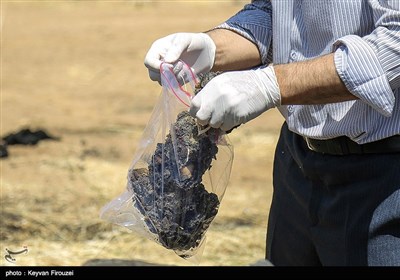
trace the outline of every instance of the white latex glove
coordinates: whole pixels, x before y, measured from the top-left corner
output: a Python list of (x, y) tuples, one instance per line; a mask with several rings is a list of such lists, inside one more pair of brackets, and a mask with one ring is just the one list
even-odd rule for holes
[[(180, 59), (190, 66), (196, 74), (204, 73), (210, 71), (214, 64), (216, 46), (213, 40), (206, 33), (175, 33), (157, 40), (153, 43), (146, 56), (144, 63), (149, 71), (149, 76), (151, 80), (160, 82), (160, 65), (163, 61), (167, 63), (173, 64)], [(179, 72), (182, 67), (178, 63), (178, 66), (174, 68), (174, 73), (179, 77)]]
[(205, 87), (193, 98), (189, 112), (192, 116), (197, 118), (198, 122), (203, 126), (208, 125), (215, 128), (220, 128), (225, 132), (256, 117), (269, 109), (280, 105), (281, 101), (280, 92), (273, 66), (253, 70), (229, 72), (224, 73), (217, 76), (207, 83)]

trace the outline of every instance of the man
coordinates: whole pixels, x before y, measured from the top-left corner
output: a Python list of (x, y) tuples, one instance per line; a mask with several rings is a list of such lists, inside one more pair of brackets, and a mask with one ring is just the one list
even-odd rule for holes
[(218, 70), (227, 71), (209, 82), (192, 101), (190, 112), (202, 124), (225, 130), (247, 122), (273, 107), (277, 107), (285, 118), (275, 154), (273, 180), (274, 192), (269, 219), (267, 238), (267, 258), (275, 265), (400, 265), (400, 11), (400, 0), (363, 0), (341, 1), (309, 0), (264, 1), (256, 0), (223, 24), (205, 33), (179, 33), (170, 35), (154, 42), (145, 59), (151, 80), (159, 80), (159, 66), (162, 61), (174, 64), (179, 58), (191, 66), (196, 73)]

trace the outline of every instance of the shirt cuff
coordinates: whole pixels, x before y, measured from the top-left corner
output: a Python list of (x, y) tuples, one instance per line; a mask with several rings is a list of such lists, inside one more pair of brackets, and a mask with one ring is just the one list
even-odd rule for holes
[(348, 35), (337, 40), (334, 44), (337, 48), (334, 56), (334, 60), (337, 72), (347, 88), (351, 93), (386, 117), (391, 116), (395, 102), (395, 97), (383, 68), (382, 67), (377, 56), (374, 51), (361, 37), (354, 35)]

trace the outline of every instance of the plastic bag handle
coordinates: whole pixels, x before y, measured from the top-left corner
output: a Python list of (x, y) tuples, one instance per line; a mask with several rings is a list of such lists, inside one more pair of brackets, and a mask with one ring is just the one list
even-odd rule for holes
[[(163, 87), (168, 87), (181, 103), (190, 108), (190, 102), (193, 94), (183, 89), (181, 85), (178, 81), (173, 70), (173, 65), (163, 62), (160, 64), (161, 82)], [(189, 80), (185, 82), (196, 83), (197, 81), (196, 76), (188, 65), (181, 60), (176, 63), (182, 62), (182, 69), (184, 75), (183, 79), (187, 78)], [(186, 98), (188, 102), (185, 101)]]

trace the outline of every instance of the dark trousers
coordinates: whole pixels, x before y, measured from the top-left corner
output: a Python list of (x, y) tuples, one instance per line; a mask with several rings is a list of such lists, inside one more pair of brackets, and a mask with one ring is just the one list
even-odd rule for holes
[(321, 265), (334, 266), (364, 266), (393, 265), (400, 266), (400, 153), (335, 156), (310, 151), (302, 137), (289, 131), (285, 123), (282, 128), (275, 155), (273, 179), (274, 191), (268, 225), (267, 242), (267, 257), (274, 265), (317, 266)]

